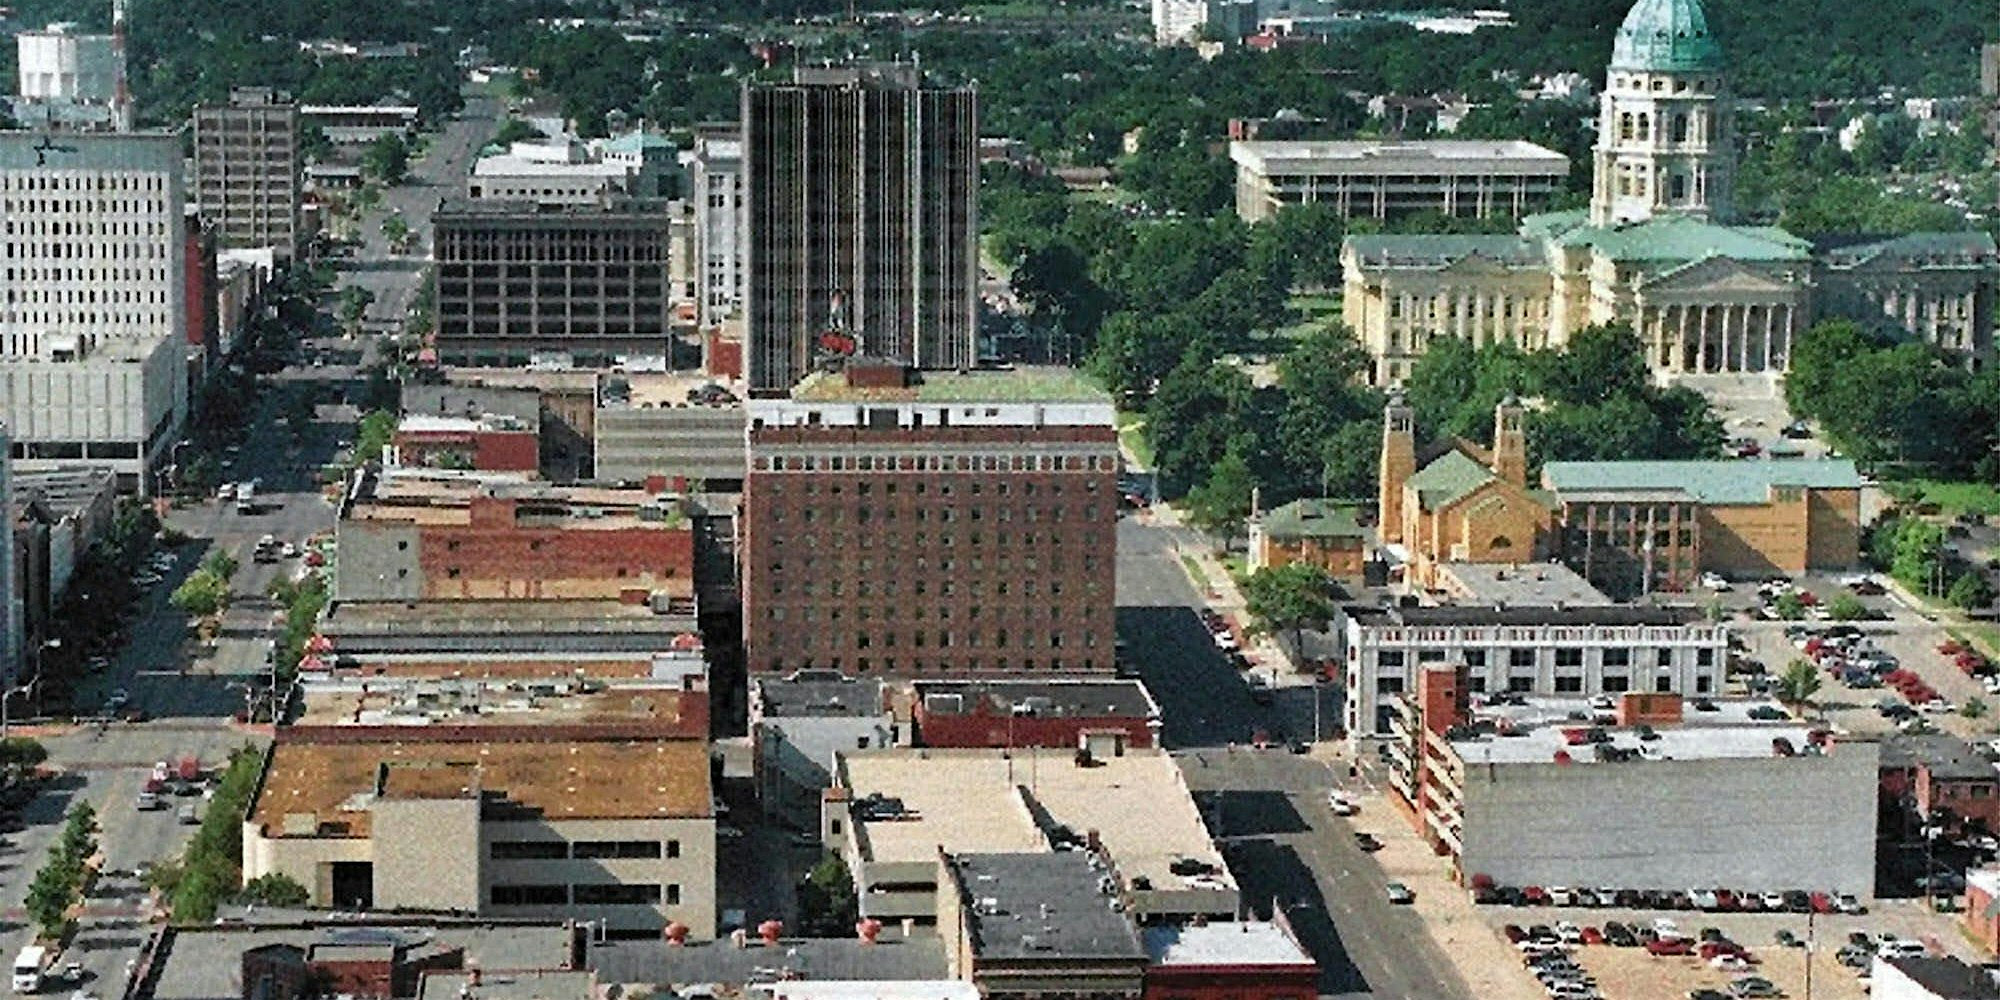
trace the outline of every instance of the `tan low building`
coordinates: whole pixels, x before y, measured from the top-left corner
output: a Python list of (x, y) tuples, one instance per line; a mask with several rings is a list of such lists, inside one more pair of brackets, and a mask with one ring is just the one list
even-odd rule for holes
[(1398, 392), (1384, 410), (1384, 433), (1379, 477), (1380, 540), (1404, 560), (1406, 584), (1417, 589), (1439, 589), (1439, 568), (1449, 563), (1532, 563), (1547, 556), (1551, 516), (1546, 497), (1528, 490), (1524, 407), (1510, 395), (1495, 410), (1495, 443), (1491, 450), (1458, 438), (1434, 444), (1421, 465), (1415, 439), (1414, 414)]
[(1316, 566), (1335, 578), (1361, 579), (1368, 554), (1368, 533), (1358, 522), (1356, 504), (1305, 497), (1253, 518), (1248, 527), (1249, 563), (1252, 571), (1298, 563)]
[(244, 824), (242, 868), (245, 880), (279, 872), (306, 886), (313, 906), (446, 911), (510, 918), (599, 920), (612, 932), (657, 932), (672, 922), (684, 924), (697, 939), (715, 934), (715, 826), (706, 742), (696, 739), (590, 740), (544, 739), (356, 742), (332, 730), (288, 732), (273, 747)]

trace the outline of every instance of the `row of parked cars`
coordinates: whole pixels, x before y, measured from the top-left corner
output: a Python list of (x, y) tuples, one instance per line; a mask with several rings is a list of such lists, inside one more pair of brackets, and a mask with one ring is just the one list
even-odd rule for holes
[(1597, 982), (1591, 974), (1576, 962), (1572, 950), (1573, 946), (1584, 943), (1581, 935), (1566, 936), (1555, 928), (1539, 925), (1526, 930), (1509, 924), (1505, 931), (1509, 941), (1519, 949), (1526, 967), (1552, 1000), (1601, 1000)]
[(1605, 945), (1617, 947), (1642, 947), (1654, 957), (1694, 957), (1717, 969), (1740, 975), (1723, 990), (1699, 989), (1688, 992), (1689, 1000), (1747, 1000), (1782, 996), (1782, 992), (1772, 981), (1752, 973), (1758, 962), (1754, 954), (1715, 928), (1704, 928), (1694, 937), (1685, 936), (1672, 919), (1660, 918), (1649, 925), (1608, 922), (1601, 928), (1564, 922), (1526, 927), (1509, 924), (1503, 928), (1503, 936), (1521, 952), (1530, 970), (1554, 1000), (1596, 996), (1596, 982), (1574, 960), (1571, 948), (1584, 945)]
[(1853, 895), (1797, 890), (1778, 892), (1741, 892), (1725, 889), (1655, 890), (1524, 886), (1496, 886), (1482, 876), (1473, 877), (1472, 898), (1475, 903), (1489, 905), (1676, 910), (1697, 910), (1709, 912), (1865, 913), (1867, 908)]

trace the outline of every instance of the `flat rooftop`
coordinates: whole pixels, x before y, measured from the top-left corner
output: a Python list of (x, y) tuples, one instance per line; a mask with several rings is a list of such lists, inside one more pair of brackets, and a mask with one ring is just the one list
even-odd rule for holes
[(758, 675), (752, 678), (752, 702), (757, 713), (768, 718), (835, 717), (864, 717), (884, 715), (888, 710), (884, 698), (884, 683), (878, 679), (840, 676), (832, 671), (803, 671), (789, 676)]
[[(343, 520), (405, 522), (427, 525), (469, 524), (473, 502), (485, 499), (516, 502), (516, 519), (560, 525), (567, 530), (607, 530), (651, 526), (664, 530), (688, 530), (673, 494), (651, 493), (638, 488), (556, 485), (529, 479), (522, 474), (390, 467), (362, 477)], [(478, 423), (463, 423), (456, 417), (407, 416), (399, 430), (474, 430)]]
[[(876, 820), (855, 817), (865, 859), (872, 862), (928, 862), (940, 847), (951, 853), (1048, 853), (1052, 847), (1029, 804), (1080, 837), (1094, 830), (1128, 882), (1144, 876), (1157, 891), (1178, 887), (1236, 889), (1172, 758), (1157, 750), (1134, 750), (1081, 767), (1070, 750), (899, 749), (843, 751), (837, 761), (838, 780), (858, 801), (872, 794), (901, 800), (905, 812), (899, 818)], [(1180, 858), (1205, 862), (1220, 874), (1183, 877), (1169, 869)]]
[(481, 966), (476, 989), (472, 985), (472, 974), (464, 971), (431, 971), (422, 973), (416, 1000), (463, 1000), (475, 996), (480, 1000), (594, 1000), (596, 993), (596, 973), (586, 970), (540, 969), (513, 970), (488, 968)]
[(1126, 679), (1055, 679), (1014, 681), (950, 680), (919, 680), (912, 685), (927, 714), (948, 715), (975, 714), (981, 707), (989, 714), (1002, 715), (1017, 714), (1041, 718), (1156, 718), (1160, 710), (1141, 681)]
[(2000, 781), (2000, 768), (1980, 754), (1978, 750), (1963, 739), (1948, 733), (1907, 733), (1895, 732), (1881, 738), (1881, 764), (1884, 769), (1904, 769), (1921, 765), (1928, 769), (1934, 779), (1962, 781)]
[(473, 177), (497, 177), (584, 178), (608, 181), (624, 179), (633, 172), (633, 168), (623, 163), (609, 162), (557, 162), (500, 154), (481, 158), (474, 164)]
[(987, 960), (1143, 960), (1146, 954), (1128, 917), (1110, 906), (1114, 898), (1101, 887), (1102, 873), (1083, 852), (1040, 853), (953, 854), (947, 861), (963, 895), (974, 955)]
[(1035, 366), (1012, 369), (986, 369), (957, 372), (932, 371), (912, 373), (913, 385), (899, 388), (861, 388), (850, 386), (844, 373), (822, 371), (810, 374), (792, 390), (792, 399), (804, 402), (890, 402), (963, 403), (1058, 402), (1109, 403), (1110, 395), (1088, 376), (1072, 368)]
[(445, 653), (378, 653), (349, 657), (335, 654), (333, 658), (342, 675), (385, 678), (546, 679), (585, 677), (600, 679), (643, 678), (653, 675), (653, 657), (646, 653), (620, 657), (593, 655), (530, 654), (506, 655), (449, 652)]
[(274, 747), (261, 785), (248, 813), (266, 837), (286, 836), (287, 818), (307, 814), (316, 818), (314, 833), (300, 836), (359, 838), (370, 835), (369, 807), (380, 789), (377, 785), (386, 764), (391, 793), (448, 797), (467, 787), (461, 779), (473, 776), (489, 800), (532, 811), (547, 820), (701, 818), (712, 814), (707, 746), (703, 739), (632, 741), (543, 741), (331, 743), (280, 742)]
[(766, 947), (753, 933), (747, 947), (737, 948), (726, 940), (692, 942), (680, 947), (663, 947), (658, 940), (607, 941), (591, 944), (588, 964), (604, 983), (629, 983), (671, 987), (711, 984), (771, 983), (780, 980), (856, 982), (866, 986), (876, 981), (938, 981), (949, 977), (943, 944), (931, 929), (921, 927), (909, 938), (891, 925), (872, 946), (854, 937), (782, 939), (777, 947)]
[(623, 622), (651, 623), (673, 621), (673, 616), (662, 616), (641, 605), (606, 599), (523, 600), (341, 602), (328, 612), (328, 620), (351, 626), (368, 623), (384, 626), (454, 626), (498, 624), (569, 624), (597, 622), (613, 629)]
[(1567, 175), (1569, 159), (1559, 152), (1524, 141), (1446, 140), (1390, 141), (1350, 140), (1238, 140), (1230, 143), (1230, 157), (1235, 164), (1265, 174), (1457, 174), (1487, 172), (1520, 173), (1554, 176)]
[(407, 414), (400, 419), (396, 431), (403, 433), (450, 433), (501, 432), (535, 433), (535, 428), (508, 416), (497, 414), (483, 414), (471, 417), (424, 414)]
[(801, 981), (772, 983), (758, 986), (745, 992), (751, 1000), (980, 1000), (982, 993), (974, 983), (964, 980), (939, 979), (908, 981)]
[(339, 921), (324, 914), (297, 914), (280, 923), (265, 922), (262, 915), (247, 923), (165, 928), (156, 974), (141, 984), (134, 1000), (212, 1000), (241, 994), (241, 954), (263, 946), (286, 945), (300, 948), (404, 946), (407, 957), (419, 960), (463, 949), (466, 963), (488, 968), (560, 968), (571, 963), (575, 931), (557, 923), (531, 924), (496, 921), (399, 920), (388, 915), (372, 915), (365, 921)]
[[(1634, 752), (1634, 761), (1768, 758), (1776, 755), (1774, 740), (1786, 740), (1796, 753), (1805, 754), (1810, 746), (1809, 735), (1817, 728), (1794, 719), (1759, 721), (1749, 714), (1756, 708), (1778, 708), (1775, 702), (1762, 699), (1711, 700), (1714, 711), (1698, 710), (1693, 700), (1686, 703), (1682, 723), (1653, 725), (1653, 739), (1642, 739), (1638, 728), (1618, 727), (1593, 721), (1605, 709), (1584, 698), (1521, 698), (1522, 704), (1502, 704), (1492, 700), (1476, 707), (1473, 715), (1481, 735), (1451, 738), (1451, 745), (1465, 764), (1543, 764), (1555, 762), (1559, 750), (1575, 765), (1605, 762), (1597, 747)], [(1566, 731), (1600, 729), (1609, 739), (1594, 743), (1571, 743)]]
[(1443, 588), (1453, 601), (1485, 605), (1505, 605), (1535, 607), (1613, 605), (1613, 601), (1573, 570), (1561, 563), (1538, 563), (1518, 565), (1452, 562), (1439, 566), (1438, 571), (1448, 580)]
[(1555, 493), (1559, 502), (1630, 501), (1635, 493), (1649, 499), (1668, 497), (1708, 504), (1725, 505), (1766, 503), (1774, 487), (1799, 487), (1828, 490), (1859, 490), (1862, 481), (1855, 463), (1845, 459), (1740, 459), (1696, 461), (1638, 461), (1548, 462), (1542, 469), (1542, 485)]
[(301, 712), (291, 725), (303, 727), (469, 727), (638, 725), (688, 737), (706, 736), (707, 714), (696, 710), (693, 700), (707, 695), (684, 692), (663, 683), (627, 683), (616, 686), (559, 679), (491, 683), (475, 680), (410, 680), (391, 683), (378, 679), (346, 681), (308, 681), (302, 689)]
[(1704, 623), (1705, 617), (1699, 608), (1619, 605), (1582, 607), (1457, 605), (1407, 608), (1370, 605), (1343, 605), (1342, 612), (1364, 626), (1684, 626)]
[(1143, 941), (1150, 960), (1155, 966), (1182, 967), (1234, 966), (1315, 967), (1314, 960), (1284, 927), (1270, 921), (1235, 921), (1182, 926), (1168, 925), (1143, 928)]

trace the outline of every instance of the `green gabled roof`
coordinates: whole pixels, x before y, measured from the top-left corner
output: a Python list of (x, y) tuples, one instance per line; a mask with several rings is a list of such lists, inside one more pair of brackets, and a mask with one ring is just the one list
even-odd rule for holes
[(607, 140), (603, 147), (607, 152), (622, 153), (642, 152), (647, 149), (669, 149), (676, 148), (673, 143), (656, 133), (644, 132), (632, 132)]
[(1693, 461), (1642, 461), (1548, 462), (1542, 468), (1543, 483), (1561, 498), (1564, 494), (1679, 491), (1705, 504), (1746, 504), (1766, 502), (1773, 486), (1793, 486), (1820, 489), (1859, 489), (1861, 475), (1850, 460), (1697, 460)]
[(1682, 215), (1666, 215), (1640, 223), (1616, 227), (1585, 226), (1572, 229), (1555, 237), (1564, 246), (1590, 246), (1617, 261), (1683, 262), (1718, 256), (1740, 261), (1785, 261), (1809, 259), (1810, 243), (1777, 227), (1725, 226)]
[(1828, 264), (1835, 267), (1853, 266), (1879, 257), (1910, 261), (1940, 258), (1990, 258), (1997, 253), (1996, 243), (1992, 235), (1984, 230), (1968, 230), (1955, 232), (1919, 232), (1883, 239), (1832, 247), (1823, 252)]
[(1364, 533), (1357, 520), (1355, 505), (1347, 502), (1319, 499), (1300, 499), (1263, 514), (1260, 524), (1267, 535), (1280, 538), (1339, 538), (1362, 537)]
[(1357, 254), (1363, 263), (1368, 265), (1428, 268), (1441, 268), (1475, 255), (1512, 267), (1538, 267), (1545, 261), (1540, 248), (1535, 242), (1512, 235), (1385, 234), (1347, 236), (1344, 245)]
[(1722, 52), (1709, 28), (1699, 0), (1639, 0), (1632, 7), (1615, 35), (1611, 68), (1647, 72), (1715, 71), (1722, 68)]
[(1495, 478), (1493, 471), (1456, 448), (1445, 453), (1411, 476), (1407, 483), (1417, 490), (1421, 504), (1427, 508), (1441, 507), (1460, 499)]
[(1552, 239), (1588, 224), (1589, 214), (1587, 209), (1566, 210), (1529, 214), (1521, 218), (1518, 229), (1522, 236), (1534, 239)]

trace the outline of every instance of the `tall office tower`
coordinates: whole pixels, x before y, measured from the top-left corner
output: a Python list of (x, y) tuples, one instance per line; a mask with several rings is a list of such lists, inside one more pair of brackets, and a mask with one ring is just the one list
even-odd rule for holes
[(0, 223), (8, 232), (0, 251), (0, 416), (13, 430), (16, 468), (32, 471), (77, 463), (113, 466), (125, 488), (143, 493), (152, 490), (152, 473), (170, 460), (187, 400), (185, 242), (182, 143), (178, 132), (0, 132)]
[(700, 325), (706, 329), (733, 320), (740, 323), (743, 294), (742, 206), (744, 194), (740, 127), (731, 126), (726, 133), (698, 130), (689, 171), (691, 182), (686, 197), (693, 206), (696, 267), (695, 287)]
[(790, 84), (747, 85), (742, 93), (743, 151), (747, 206), (747, 377), (752, 394), (781, 395), (828, 357), (860, 355), (932, 370), (968, 367), (976, 362), (978, 129), (976, 93), (971, 87), (925, 87), (914, 65), (872, 65), (797, 69)]
[(201, 216), (215, 227), (221, 245), (233, 248), (272, 247), (280, 260), (292, 259), (298, 247), (301, 191), (300, 130), (298, 107), (287, 93), (266, 88), (233, 88), (228, 103), (198, 106), (194, 114), (196, 199)]

